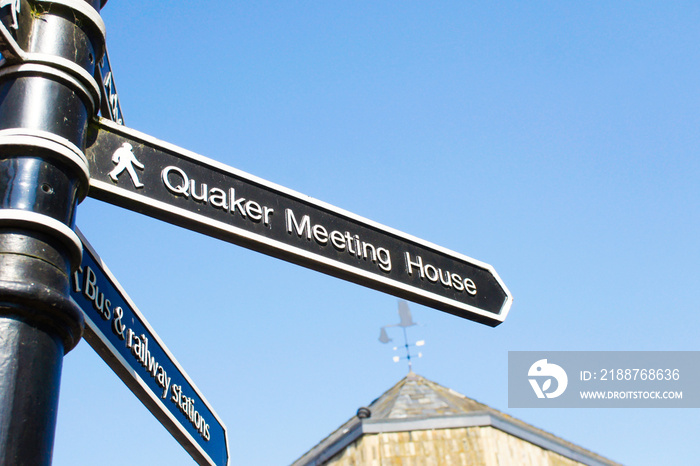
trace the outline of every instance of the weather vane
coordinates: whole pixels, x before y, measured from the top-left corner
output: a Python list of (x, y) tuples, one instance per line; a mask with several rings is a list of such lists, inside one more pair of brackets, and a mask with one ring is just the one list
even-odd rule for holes
[[(411, 354), (410, 347), (414, 346), (419, 347), (425, 344), (425, 340), (421, 340), (409, 345), (406, 328), (417, 325), (412, 319), (412, 317), (407, 301), (400, 300), (398, 306), (398, 310), (400, 321), (398, 324), (382, 326), (380, 332), (379, 341), (385, 344), (391, 342), (392, 340), (388, 335), (386, 329), (392, 327), (401, 327), (403, 331), (404, 341), (404, 346), (406, 354), (405, 358), (397, 355), (393, 357), (393, 362), (398, 362), (402, 359), (406, 359), (408, 362), (409, 373), (412, 372), (412, 364), (411, 360), (413, 356)], [(417, 355), (418, 358), (422, 358), (422, 354), (420, 351)], [(392, 349), (398, 350), (398, 345)]]

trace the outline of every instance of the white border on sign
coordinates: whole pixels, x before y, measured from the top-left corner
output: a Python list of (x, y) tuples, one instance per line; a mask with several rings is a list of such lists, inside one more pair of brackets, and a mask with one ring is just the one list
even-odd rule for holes
[(251, 241), (293, 254), (363, 278), (437, 302), (484, 317), (489, 320), (501, 323), (505, 320), (512, 304), (513, 297), (493, 267), (488, 264), (362, 217), (314, 198), (268, 181), (140, 132), (127, 127), (118, 125), (100, 117), (99, 124), (118, 134), (120, 133), (188, 159), (217, 169), (294, 198), (301, 202), (310, 204), (368, 226), (380, 231), (409, 241), (486, 270), (491, 273), (507, 297), (498, 315), (455, 300), (379, 275), (372, 274), (364, 270), (245, 230), (168, 204), (95, 179), (90, 180), (91, 187), (128, 199), (136, 203), (170, 213), (175, 215)]

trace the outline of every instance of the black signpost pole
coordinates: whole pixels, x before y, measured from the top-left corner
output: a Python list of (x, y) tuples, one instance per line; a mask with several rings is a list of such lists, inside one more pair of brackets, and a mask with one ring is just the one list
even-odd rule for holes
[(84, 149), (88, 122), (99, 109), (99, 88), (92, 75), (104, 49), (104, 25), (98, 12), (106, 0), (12, 0), (0, 8), (3, 62), (0, 67), (0, 465), (42, 465), (51, 463), (63, 356), (77, 344), (81, 337), (83, 324), (80, 310), (70, 298), (69, 290), (71, 271), (80, 265), (81, 243), (73, 230), (76, 206), (87, 193), (89, 178)]

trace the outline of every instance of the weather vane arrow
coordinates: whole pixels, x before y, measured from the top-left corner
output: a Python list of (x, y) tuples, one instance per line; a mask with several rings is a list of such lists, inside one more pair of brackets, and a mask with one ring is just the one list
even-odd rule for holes
[[(419, 347), (425, 344), (425, 340), (420, 340), (413, 344), (409, 344), (406, 329), (413, 326), (418, 325), (413, 320), (407, 301), (400, 300), (398, 306), (398, 311), (400, 320), (398, 324), (388, 325), (381, 327), (379, 341), (385, 344), (393, 341), (388, 335), (386, 329), (393, 327), (401, 327), (403, 331), (404, 341), (404, 346), (406, 353), (405, 357), (394, 356), (393, 359), (395, 363), (405, 358), (408, 362), (408, 368), (409, 372), (412, 372), (412, 364), (411, 360), (413, 356), (410, 351), (410, 347), (414, 346)], [(418, 358), (422, 357), (422, 353), (419, 352), (417, 356)], [(394, 347), (395, 351), (399, 347)]]

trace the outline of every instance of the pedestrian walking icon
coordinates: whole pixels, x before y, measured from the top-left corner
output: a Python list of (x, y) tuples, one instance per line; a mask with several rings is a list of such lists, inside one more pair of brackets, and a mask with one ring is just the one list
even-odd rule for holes
[(132, 151), (133, 148), (131, 144), (124, 142), (114, 153), (112, 157), (112, 162), (117, 166), (109, 173), (109, 177), (116, 183), (118, 180), (118, 176), (126, 170), (136, 188), (140, 188), (144, 186), (144, 184), (140, 182), (134, 166), (142, 170), (146, 167), (136, 159), (135, 155)]

